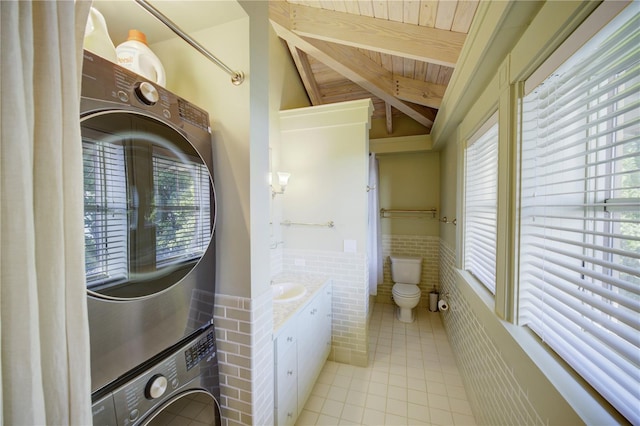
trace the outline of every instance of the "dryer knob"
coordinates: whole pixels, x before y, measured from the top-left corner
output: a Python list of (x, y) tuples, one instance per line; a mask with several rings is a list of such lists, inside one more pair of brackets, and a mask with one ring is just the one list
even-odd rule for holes
[(166, 392), (168, 382), (166, 378), (162, 374), (157, 374), (152, 377), (147, 384), (145, 390), (145, 394), (146, 398), (152, 400), (160, 397)]
[(135, 92), (138, 99), (147, 105), (153, 105), (159, 101), (159, 95), (157, 90), (150, 82), (142, 82), (137, 84), (135, 88)]

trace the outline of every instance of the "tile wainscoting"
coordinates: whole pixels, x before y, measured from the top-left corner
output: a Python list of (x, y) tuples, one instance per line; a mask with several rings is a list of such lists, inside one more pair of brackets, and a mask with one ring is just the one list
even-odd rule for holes
[(444, 243), (440, 243), (440, 270), (442, 294), (447, 294), (450, 310), (441, 313), (446, 332), (454, 353), (473, 411), (479, 424), (512, 424), (543, 425), (548, 424), (541, 417), (528, 399), (527, 392), (517, 381), (513, 373), (513, 368), (505, 361), (497, 344), (487, 332), (464, 296), (456, 286), (455, 271), (455, 251)]
[(223, 426), (273, 424), (273, 389), (274, 385), (273, 368), (274, 363), (272, 338), (273, 324), (273, 307), (271, 290), (257, 298), (251, 299), (225, 295), (217, 295), (214, 317), (216, 328), (220, 374), (221, 399), (220, 403)]
[(367, 323), (369, 305), (368, 272), (366, 265), (366, 258), (365, 254), (314, 250), (297, 250), (284, 248), (282, 252), (282, 273), (294, 273), (324, 275), (330, 277), (333, 283), (332, 304), (332, 348), (329, 356), (330, 360), (358, 366), (368, 366), (368, 348)]

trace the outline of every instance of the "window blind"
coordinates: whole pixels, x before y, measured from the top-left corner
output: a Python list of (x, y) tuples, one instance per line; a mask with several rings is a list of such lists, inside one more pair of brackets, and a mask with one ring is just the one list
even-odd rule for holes
[(88, 288), (104, 282), (127, 278), (128, 240), (127, 213), (127, 192), (124, 153), (121, 145), (91, 141), (84, 139), (83, 145), (84, 187), (84, 223), (85, 245), (85, 268)]
[(519, 321), (532, 330), (632, 423), (640, 425), (640, 266), (640, 18), (629, 8), (611, 22), (523, 98), (522, 119), (520, 213)]
[(495, 295), (497, 210), (498, 147), (498, 129), (497, 116), (493, 116), (489, 121), (490, 126), (488, 130), (481, 128), (471, 139), (465, 151), (465, 187), (464, 219), (465, 223), (464, 258), (465, 269), (471, 273)]
[(211, 205), (209, 187), (210, 187), (208, 170), (204, 164), (185, 162), (179, 159), (161, 155), (156, 152), (153, 156), (153, 163), (156, 236), (156, 262), (160, 265), (188, 261), (201, 256), (207, 248), (211, 235), (210, 211)]

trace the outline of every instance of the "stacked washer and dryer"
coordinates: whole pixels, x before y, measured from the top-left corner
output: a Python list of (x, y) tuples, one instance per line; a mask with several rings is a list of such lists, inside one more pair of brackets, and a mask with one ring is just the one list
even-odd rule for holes
[(216, 212), (210, 125), (207, 112), (149, 81), (85, 50), (82, 82), (81, 121), (83, 148), (85, 221), (85, 256), (90, 327), (93, 416), (95, 425), (186, 424), (193, 421), (211, 425), (220, 425), (218, 365), (213, 317), (215, 286), (215, 250), (213, 236)]

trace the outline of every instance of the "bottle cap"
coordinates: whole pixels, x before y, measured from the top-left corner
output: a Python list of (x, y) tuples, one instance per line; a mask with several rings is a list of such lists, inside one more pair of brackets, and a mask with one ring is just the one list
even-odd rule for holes
[(131, 40), (138, 41), (147, 45), (147, 42), (146, 37), (144, 33), (138, 30), (134, 29), (130, 29), (128, 35), (128, 41)]

